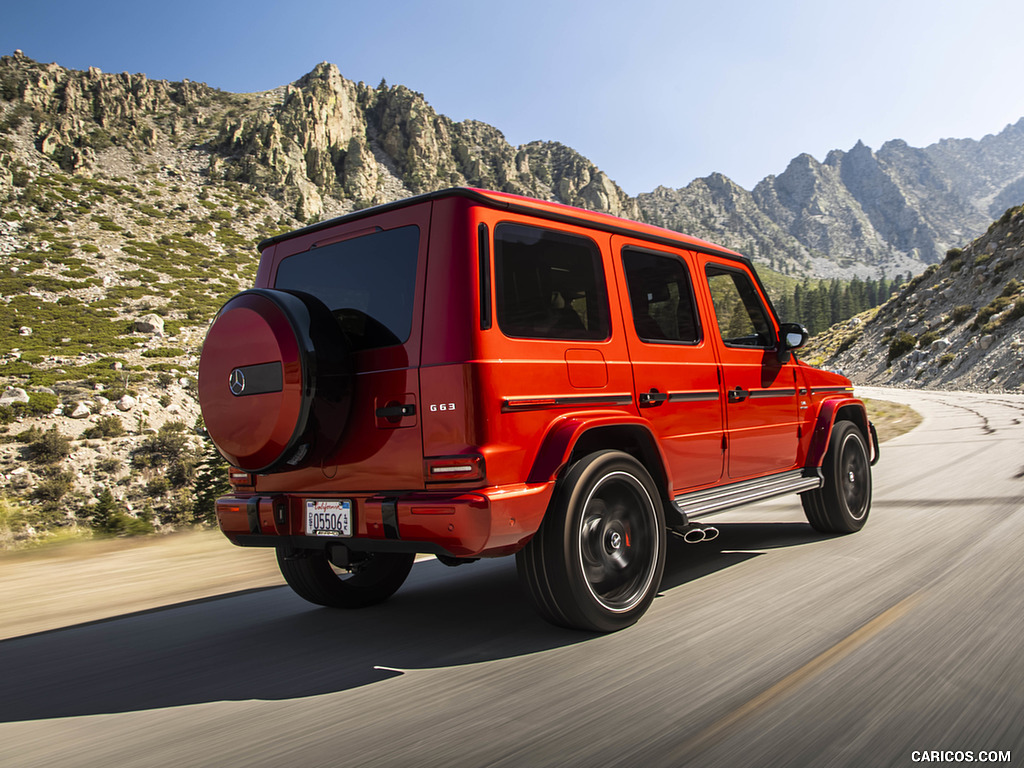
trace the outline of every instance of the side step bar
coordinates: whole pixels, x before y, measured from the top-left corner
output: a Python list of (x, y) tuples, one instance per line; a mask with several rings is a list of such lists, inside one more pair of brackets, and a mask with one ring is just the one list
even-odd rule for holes
[(819, 474), (807, 475), (802, 469), (679, 495), (673, 498), (673, 505), (684, 515), (684, 519), (696, 518), (750, 503), (788, 494), (812, 490), (822, 487), (823, 481)]

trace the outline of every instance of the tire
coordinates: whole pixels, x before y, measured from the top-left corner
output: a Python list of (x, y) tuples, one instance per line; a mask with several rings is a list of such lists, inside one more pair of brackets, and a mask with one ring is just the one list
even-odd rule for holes
[(247, 472), (265, 474), (319, 465), (338, 444), (350, 412), (354, 359), (345, 335), (328, 308), (311, 294), (267, 289), (253, 289), (233, 296), (221, 309), (207, 333), (199, 365), (198, 393), (206, 428), (215, 445), (230, 464)]
[(539, 613), (551, 623), (569, 628), (601, 632), (617, 631), (635, 623), (647, 611), (659, 589), (665, 563), (666, 529), (660, 493), (646, 469), (632, 456), (615, 450), (590, 454), (573, 465), (558, 486), (538, 532), (516, 556), (519, 577)]
[(410, 573), (415, 557), (414, 553), (371, 553), (361, 562), (346, 572), (339, 573), (331, 564), (325, 552), (315, 550), (297, 551), (279, 546), (277, 553), (279, 568), (286, 581), (296, 594), (314, 604), (338, 608), (362, 608), (385, 601), (398, 590)]
[(818, 532), (844, 534), (858, 531), (865, 525), (870, 509), (872, 485), (868, 448), (863, 435), (854, 423), (847, 421), (838, 421), (833, 427), (829, 446), (822, 465), (824, 484), (820, 489), (802, 494), (801, 499), (809, 524)]

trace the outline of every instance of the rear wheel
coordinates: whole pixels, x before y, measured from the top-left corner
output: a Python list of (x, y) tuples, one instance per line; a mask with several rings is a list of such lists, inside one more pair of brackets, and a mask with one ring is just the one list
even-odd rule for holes
[(868, 449), (863, 435), (854, 423), (847, 421), (837, 421), (833, 428), (829, 446), (822, 467), (824, 482), (823, 488), (802, 494), (801, 499), (808, 521), (814, 529), (824, 533), (849, 533), (858, 531), (864, 526), (870, 510), (872, 486)]
[(315, 604), (340, 608), (360, 608), (383, 602), (398, 590), (409, 574), (415, 558), (414, 553), (369, 553), (361, 560), (342, 570), (333, 566), (324, 552), (316, 550), (294, 550), (279, 546), (277, 553), (279, 568), (287, 583), (300, 597)]
[(520, 578), (541, 615), (553, 623), (575, 629), (610, 632), (632, 625), (647, 611), (659, 588), (665, 561), (665, 526), (660, 494), (646, 469), (632, 456), (615, 450), (591, 454), (575, 464), (560, 483), (538, 533), (517, 556), (517, 567)]

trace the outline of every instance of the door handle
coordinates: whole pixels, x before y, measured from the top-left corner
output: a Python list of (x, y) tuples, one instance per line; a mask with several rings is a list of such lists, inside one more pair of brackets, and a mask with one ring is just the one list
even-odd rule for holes
[(739, 386), (738, 386), (731, 390), (728, 391), (728, 401), (731, 403), (736, 403), (744, 401), (751, 394), (746, 390)]
[(415, 404), (390, 404), (383, 407), (377, 408), (375, 412), (375, 417), (386, 419), (401, 419), (401, 418), (415, 415), (416, 411)]
[(669, 399), (668, 393), (661, 393), (656, 389), (652, 388), (649, 392), (641, 393), (638, 397), (638, 402), (641, 407), (655, 407), (661, 405)]

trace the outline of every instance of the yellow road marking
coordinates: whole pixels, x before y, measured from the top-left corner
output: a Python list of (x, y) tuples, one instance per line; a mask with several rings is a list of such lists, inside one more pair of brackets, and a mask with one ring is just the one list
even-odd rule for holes
[(829, 668), (850, 654), (872, 637), (907, 613), (920, 598), (920, 592), (909, 596), (877, 616), (803, 666), (788, 675), (761, 693), (682, 743), (676, 750), (676, 757), (684, 756), (691, 757), (718, 742), (727, 731), (762, 708), (782, 700), (805, 682)]

